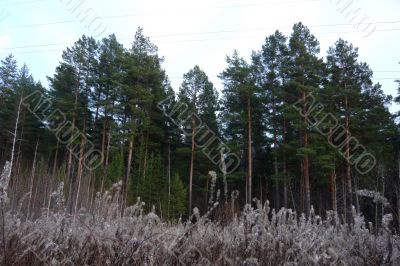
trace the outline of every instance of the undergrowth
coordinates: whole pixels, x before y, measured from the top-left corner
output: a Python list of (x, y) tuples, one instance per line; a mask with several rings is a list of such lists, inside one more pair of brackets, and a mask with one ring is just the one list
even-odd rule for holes
[[(309, 219), (289, 209), (274, 210), (270, 208), (268, 201), (264, 203), (255, 200), (253, 208), (247, 204), (241, 212), (236, 212), (226, 202), (221, 206), (214, 202), (208, 213), (202, 216), (196, 208), (190, 221), (165, 222), (160, 219), (154, 210), (145, 214), (144, 209), (145, 204), (139, 198), (136, 204), (121, 211), (120, 183), (115, 184), (110, 191), (97, 195), (93, 211), (82, 209), (75, 215), (67, 213), (64, 206), (63, 183), (52, 194), (50, 203), (37, 219), (29, 219), (20, 211), (9, 211), (3, 206), (2, 239), (1, 263), (7, 265), (400, 265), (400, 238), (390, 232), (391, 215), (384, 216), (381, 229), (375, 234), (371, 224), (366, 224), (362, 216), (353, 211), (354, 223), (350, 225), (341, 223), (334, 212), (328, 212), (325, 220), (311, 212)], [(223, 221), (217, 218), (218, 210), (233, 210)], [(3, 185), (0, 189), (2, 205), (7, 203), (6, 189)]]

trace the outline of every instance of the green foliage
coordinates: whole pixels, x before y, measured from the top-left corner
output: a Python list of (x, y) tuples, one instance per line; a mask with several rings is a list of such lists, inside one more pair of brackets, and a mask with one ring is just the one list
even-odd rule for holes
[[(168, 217), (171, 219), (177, 219), (183, 216), (185, 213), (187, 209), (187, 189), (186, 187), (180, 178), (178, 174), (177, 174), (172, 178), (171, 183), (171, 191), (170, 195), (169, 204), (167, 202), (167, 209)], [(168, 208), (168, 204), (169, 206), (169, 211)], [(165, 202), (164, 205), (165, 207)]]
[[(397, 155), (399, 151), (399, 127), (388, 108), (393, 99), (384, 94), (381, 85), (372, 83), (373, 72), (367, 64), (359, 61), (358, 49), (341, 38), (328, 50), (325, 60), (319, 57), (320, 49), (318, 40), (305, 25), (296, 22), (289, 37), (277, 31), (266, 38), (259, 51), (253, 52), (249, 61), (239, 56), (237, 51), (226, 58), (227, 66), (220, 75), (223, 85), (221, 97), (207, 75), (199, 66), (195, 66), (183, 75), (183, 81), (177, 94), (173, 89), (163, 68), (163, 58), (158, 55), (158, 49), (144, 33), (142, 28), (138, 28), (131, 47), (124, 47), (113, 34), (99, 41), (85, 35), (65, 50), (53, 76), (48, 78), (50, 86), (47, 90), (31, 76), (25, 65), (20, 70), (12, 54), (0, 62), (0, 165), (9, 159), (19, 100), (37, 91), (52, 101), (50, 110), (41, 105), (37, 111), (48, 115), (56, 110), (61, 111), (61, 116), (52, 115), (45, 121), (41, 121), (24, 106), (20, 110), (17, 134), (15, 171), (29, 172), (35, 151), (35, 144), (39, 141), (38, 159), (43, 169), (47, 167), (57, 181), (63, 180), (67, 191), (75, 192), (74, 179), (78, 175), (80, 160), (74, 156), (70, 163), (71, 173), (68, 177), (69, 147), (57, 139), (51, 130), (66, 121), (73, 123), (82, 134), (72, 142), (78, 146), (86, 138), (85, 152), (94, 147), (105, 158), (100, 167), (94, 171), (84, 170), (81, 195), (89, 202), (104, 184), (103, 191), (122, 180), (122, 202), (134, 203), (139, 196), (146, 202), (148, 211), (154, 206), (163, 217), (175, 219), (186, 213), (192, 137), (184, 132), (193, 128), (190, 119), (176, 125), (167, 115), (172, 113), (179, 103), (185, 103), (189, 109), (177, 122), (181, 122), (191, 113), (196, 114), (205, 126), (226, 144), (240, 159), (239, 167), (227, 176), (229, 190), (240, 190), (240, 201), (245, 197), (246, 176), (250, 173), (248, 153), (252, 153), (253, 196), (271, 199), (277, 207), (283, 206), (283, 200), (297, 210), (304, 197), (304, 170), (305, 158), (309, 160), (310, 195), (325, 195), (330, 191), (333, 174), (340, 183), (347, 172), (343, 149), (338, 149), (329, 144), (329, 136), (319, 134), (334, 127), (336, 121), (326, 120), (317, 125), (311, 125), (294, 106), (299, 100), (302, 111), (308, 107), (300, 102), (310, 93), (317, 103), (323, 105), (323, 114), (331, 114), (341, 126), (349, 118), (349, 131), (376, 159), (382, 170), (375, 167), (369, 174), (359, 175), (353, 166), (351, 173), (352, 182), (369, 189), (397, 182)], [(207, 174), (210, 170), (218, 172), (221, 168), (206, 157), (199, 146), (194, 151), (193, 205), (205, 210), (207, 206)], [(311, 203), (324, 209), (330, 197), (323, 197), (322, 203), (313, 196)], [(394, 200), (396, 188), (386, 186), (387, 192)], [(167, 99), (167, 103), (160, 111), (158, 103)], [(387, 175), (384, 180), (375, 179), (383, 172)], [(195, 141), (203, 137), (198, 134)], [(30, 183), (24, 179), (21, 184)], [(398, 95), (394, 101), (400, 102)], [(247, 143), (251, 135), (252, 143)], [(181, 113), (175, 113), (174, 119)]]
[(113, 184), (118, 182), (123, 179), (123, 178), (125, 171), (125, 165), (124, 158), (121, 152), (122, 151), (114, 151), (112, 155), (111, 156), (112, 159), (110, 164), (107, 169), (107, 175), (106, 173), (107, 179), (107, 183), (105, 184), (106, 188), (110, 187)]

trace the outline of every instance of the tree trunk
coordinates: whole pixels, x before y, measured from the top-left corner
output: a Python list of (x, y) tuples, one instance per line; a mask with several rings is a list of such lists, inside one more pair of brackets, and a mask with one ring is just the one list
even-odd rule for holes
[(105, 147), (106, 139), (106, 135), (108, 120), (106, 117), (105, 120), (103, 124), (102, 137), (101, 152), (104, 157), (105, 157)]
[(122, 201), (122, 208), (121, 212), (123, 216), (123, 214), (126, 204), (127, 199), (128, 183), (131, 174), (131, 170), (133, 151), (133, 146), (134, 138), (133, 133), (130, 134), (132, 134), (129, 141), (129, 148), (128, 157), (126, 174), (124, 180), (123, 188), (122, 193), (123, 196)]
[[(359, 197), (356, 193), (355, 195), (356, 210), (358, 214), (359, 212), (360, 214), (360, 208)], [(357, 191), (358, 189), (359, 180), (357, 175), (355, 175), (354, 178), (354, 190)], [(384, 194), (383, 195), (384, 197)], [(383, 205), (382, 206), (383, 208)]]
[(168, 159), (167, 157), (168, 163), (168, 204), (167, 213), (167, 217), (170, 218), (170, 207), (171, 189), (171, 144), (169, 140), (168, 145)]
[(22, 97), (21, 96), (18, 108), (16, 121), (15, 123), (15, 127), (13, 135), (13, 141), (11, 153), (10, 166), (9, 176), (11, 176), (13, 167), (13, 164), (15, 156), (15, 148), (17, 140), (18, 128), (19, 121), (20, 117), (22, 101)]
[(85, 116), (83, 123), (83, 137), (81, 141), (80, 148), (79, 158), (78, 165), (78, 170), (77, 174), (78, 178), (78, 185), (75, 198), (74, 216), (74, 220), (76, 215), (79, 202), (79, 198), (81, 186), (83, 171), (83, 166), (84, 154), (86, 143), (86, 118)]
[(276, 203), (275, 205), (276, 209), (279, 209), (280, 205), (279, 198), (279, 188), (278, 171), (278, 165), (277, 150), (277, 146), (276, 148), (277, 142), (276, 133), (274, 133), (274, 150), (275, 148), (274, 155), (274, 169), (275, 179), (276, 189), (275, 187), (276, 192), (275, 199)]
[(259, 178), (259, 182), (260, 196), (260, 201), (263, 202), (263, 189), (262, 178)]
[(205, 195), (205, 206), (208, 206), (208, 201), (209, 185), (209, 175), (207, 175), (206, 178), (206, 184), (205, 188), (206, 186)]
[(188, 212), (190, 217), (192, 210), (192, 190), (193, 178), (194, 166), (195, 148), (195, 139), (196, 127), (194, 118), (193, 117), (191, 122), (192, 126), (192, 134), (191, 139), (192, 143), (191, 150), (191, 160), (190, 165), (189, 184), (189, 210)]
[[(112, 125), (111, 121), (112, 121), (114, 115), (112, 110), (113, 110), (114, 105), (112, 105), (110, 113), (109, 115), (108, 113), (108, 111), (106, 112), (109, 117), (108, 119), (107, 117), (107, 142), (105, 158), (105, 168), (106, 172), (108, 170), (109, 158), (111, 146), (111, 141)], [(107, 95), (107, 99), (108, 101), (108, 97)]]
[(36, 165), (37, 153), (39, 143), (39, 139), (38, 138), (35, 149), (34, 158), (32, 164), (31, 178), (30, 191), (29, 195), (28, 212), (27, 217), (30, 217), (30, 213), (32, 206), (33, 208), (32, 197), (33, 192), (34, 178), (36, 169)]
[(247, 101), (247, 105), (248, 133), (248, 183), (248, 190), (246, 202), (247, 204), (251, 204), (252, 196), (252, 135), (251, 106), (251, 101), (250, 96), (249, 94)]
[(283, 195), (283, 204), (285, 208), (288, 208), (288, 186), (287, 169), (287, 160), (285, 155), (284, 154), (283, 163), (283, 176), (284, 180)]
[[(352, 190), (351, 175), (350, 154), (350, 145), (349, 140), (350, 136), (349, 127), (349, 109), (348, 96), (345, 96), (345, 133), (346, 137), (345, 141), (346, 141), (345, 147), (346, 151), (345, 150), (346, 162), (346, 196), (347, 200), (346, 207), (347, 205), (347, 210), (350, 214), (353, 203), (352, 200)], [(345, 87), (346, 89), (346, 84)]]
[(21, 131), (20, 136), (18, 142), (18, 148), (17, 157), (15, 165), (17, 170), (17, 175), (18, 177), (20, 173), (21, 163), (22, 157), (21, 146), (23, 139), (25, 124), (26, 112), (24, 108), (23, 110), (23, 115), (22, 120)]
[[(22, 119), (18, 122), (20, 123), (22, 122), (20, 134), (21, 135), (17, 138), (18, 146), (16, 154), (15, 167), (14, 166), (15, 172), (15, 183), (12, 195), (13, 195), (12, 205), (15, 207), (17, 206), (18, 197), (19, 194), (17, 190), (19, 186), (20, 177), (21, 163), (22, 157), (21, 146), (23, 138), (25, 123), (26, 112), (25, 111), (23, 107), (21, 111), (18, 112), (22, 113)], [(21, 117), (21, 115), (20, 114), (20, 119)]]
[[(284, 207), (288, 208), (288, 186), (287, 167), (287, 160), (285, 147), (284, 146), (283, 155), (283, 169), (284, 187), (284, 191), (283, 195), (284, 199)], [(286, 120), (284, 117), (283, 126), (283, 145), (287, 144), (286, 143)]]
[(143, 166), (143, 179), (147, 178), (146, 177), (147, 164), (148, 152), (148, 145), (149, 137), (149, 133), (147, 130), (146, 134), (145, 147), (144, 159)]
[(331, 202), (331, 206), (330, 206), (332, 210), (336, 212), (337, 210), (336, 193), (336, 173), (335, 169), (332, 169), (331, 171), (330, 178), (329, 187)]
[(57, 168), (57, 160), (58, 156), (59, 144), (59, 139), (57, 138), (56, 152), (55, 153), (53, 164), (53, 171), (52, 169), (53, 178), (55, 176)]
[[(139, 151), (138, 166), (138, 175), (141, 176), (142, 176), (143, 161), (144, 151), (143, 153), (144, 147), (144, 139), (143, 132), (141, 132), (140, 141), (139, 139), (140, 146), (138, 147)], [(138, 187), (137, 188), (138, 190)]]
[[(275, 199), (275, 205), (276, 209), (279, 209), (280, 205), (279, 198), (279, 189), (278, 170), (278, 156), (277, 137), (277, 130), (275, 125), (274, 127), (273, 137), (274, 145), (274, 164), (275, 184), (276, 184), (275, 191), (276, 192)], [(275, 99), (273, 97), (273, 117), (275, 120), (276, 112)]]
[[(74, 106), (72, 122), (72, 129), (74, 129), (76, 126), (76, 111), (78, 100), (78, 92), (76, 92), (75, 95)], [(67, 177), (70, 178), (71, 178), (72, 160), (72, 153), (73, 153), (72, 149), (69, 149), (68, 161), (67, 166)], [(71, 184), (70, 187), (71, 189)], [(73, 132), (75, 131), (71, 131)], [(72, 180), (71, 181), (72, 183)]]
[(96, 108), (95, 117), (94, 124), (95, 128), (98, 122), (99, 113), (100, 105), (100, 100), (101, 94), (99, 90), (98, 93), (96, 96)]
[[(309, 215), (311, 202), (310, 201), (310, 187), (309, 166), (309, 158), (308, 154), (305, 154), (304, 159), (303, 171), (304, 181), (305, 204), (305, 211), (306, 215)], [(303, 112), (305, 116), (304, 119), (305, 127), (303, 131), (303, 148), (307, 148), (308, 144), (308, 140), (307, 121), (307, 111), (306, 103), (305, 105), (304, 103)], [(303, 102), (305, 103), (306, 101), (306, 94), (304, 90), (303, 92)]]
[(398, 217), (397, 215), (399, 231), (400, 233), (400, 150), (398, 153), (398, 180), (397, 197), (397, 207)]
[(80, 153), (78, 167), (78, 186), (76, 190), (75, 202), (74, 209), (74, 220), (76, 217), (79, 201), (79, 198), (82, 180), (83, 168), (83, 163), (84, 147), (86, 144), (86, 138), (85, 136), (82, 140), (80, 149)]
[(111, 126), (110, 124), (107, 134), (107, 145), (106, 150), (105, 163), (105, 167), (106, 171), (108, 169), (109, 159), (110, 152), (111, 146)]
[[(336, 171), (334, 167), (331, 171), (329, 179), (329, 186), (330, 198), (331, 202), (330, 207), (332, 210), (336, 212), (337, 210), (336, 190)], [(329, 132), (329, 142), (332, 143), (332, 129), (330, 129)], [(335, 164), (334, 159), (332, 159), (334, 166)]]
[(301, 212), (304, 212), (305, 209), (304, 204), (305, 200), (304, 185), (304, 160), (301, 160), (300, 167), (301, 178), (300, 183), (300, 203), (299, 208)]
[(92, 171), (90, 171), (89, 176), (88, 184), (87, 185), (86, 202), (86, 206), (87, 210), (91, 211), (91, 187), (92, 181), (94, 184), (95, 180), (92, 175)]

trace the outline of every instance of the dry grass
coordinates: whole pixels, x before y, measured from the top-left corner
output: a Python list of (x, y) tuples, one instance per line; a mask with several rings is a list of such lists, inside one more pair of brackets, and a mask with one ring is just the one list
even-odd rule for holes
[(7, 213), (5, 218), (6, 256), (8, 265), (179, 265), (399, 265), (399, 237), (390, 235), (384, 229), (376, 236), (365, 227), (362, 217), (355, 215), (355, 223), (352, 227), (337, 224), (332, 213), (328, 215), (328, 219), (324, 221), (314, 216), (307, 220), (303, 217), (298, 218), (291, 210), (282, 209), (276, 213), (266, 205), (253, 209), (247, 206), (240, 216), (223, 225), (202, 216), (195, 224), (187, 223), (164, 223), (153, 213), (143, 214), (141, 202), (126, 209), (124, 217), (114, 217), (115, 213), (109, 213), (108, 217), (82, 212), (75, 218), (62, 211), (45, 213), (36, 221), (26, 220), (16, 214)]
[(121, 183), (115, 184), (110, 191), (97, 195), (92, 210), (81, 209), (75, 216), (66, 213), (62, 183), (52, 195), (47, 209), (43, 209), (36, 219), (29, 219), (24, 211), (20, 209), (16, 211), (7, 206), (7, 184), (1, 179), (0, 184), (0, 196), (4, 221), (1, 225), (2, 233), (1, 241), (2, 247), (0, 261), (2, 265), (236, 265), (400, 265), (400, 238), (390, 233), (391, 216), (384, 216), (383, 227), (375, 235), (371, 225), (366, 226), (363, 217), (353, 212), (354, 225), (341, 224), (334, 213), (327, 213), (327, 218), (323, 220), (312, 213), (309, 219), (285, 208), (278, 211), (270, 209), (268, 202), (262, 204), (256, 201), (255, 208), (247, 206), (238, 214), (234, 202), (226, 203), (220, 208), (216, 202), (208, 213), (200, 217), (198, 210), (194, 210), (193, 223), (180, 221), (175, 223), (162, 221), (154, 212), (144, 213), (144, 203), (139, 200), (136, 204), (121, 211)]

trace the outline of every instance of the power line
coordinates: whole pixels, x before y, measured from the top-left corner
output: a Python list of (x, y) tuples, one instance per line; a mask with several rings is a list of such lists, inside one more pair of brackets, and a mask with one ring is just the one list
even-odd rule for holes
[(259, 3), (252, 3), (231, 5), (215, 6), (215, 8), (231, 8), (241, 7), (258, 6), (266, 5), (279, 4), (288, 4), (292, 3), (297, 4), (297, 3), (314, 2), (318, 2), (321, 0), (304, 0), (298, 1), (290, 0), (288, 1), (280, 1), (270, 2), (266, 1)]
[[(43, 53), (56, 52), (60, 53), (60, 50), (58, 49), (54, 49), (52, 50), (42, 50), (26, 51), (21, 51), (16, 53), (12, 53), (13, 54), (34, 54)], [(5, 53), (0, 53), (2, 55), (6, 55), (10, 54), (10, 51), (9, 53), (3, 52)]]
[(12, 47), (0, 48), (4, 50), (15, 49), (22, 49), (27, 48), (44, 47), (53, 46), (66, 45), (70, 45), (74, 43), (68, 42), (64, 42), (62, 43), (58, 43), (42, 44), (32, 45), (20, 46)]
[(14, 26), (4, 27), (0, 28), (0, 30), (16, 29), (21, 28), (27, 28), (36, 27), (45, 26), (61, 24), (72, 23), (79, 22), (79, 20), (64, 20), (66, 21), (50, 22), (42, 23), (32, 24), (18, 25)]
[[(324, 34), (342, 34), (355, 33), (360, 32), (361, 34), (361, 31), (360, 31), (354, 30), (356, 31), (340, 32), (322, 32), (318, 33), (318, 32), (313, 35)], [(396, 29), (385, 29), (372, 31), (375, 32), (384, 32), (399, 31), (400, 29), (400, 28)]]
[[(211, 34), (230, 33), (241, 32), (256, 31), (273, 30), (277, 28), (275, 27), (269, 27), (265, 28), (254, 28), (246, 29), (226, 30), (215, 31), (201, 32), (185, 33), (165, 34), (151, 36), (154, 37), (170, 37), (179, 36), (194, 35)], [(353, 26), (353, 24), (320, 24), (318, 25), (311, 25), (309, 26), (310, 28), (315, 27), (327, 27), (348, 26)], [(400, 23), (400, 21), (384, 21), (380, 22), (376, 22), (372, 24), (385, 24), (392, 23), (390, 24), (396, 23)], [(362, 23), (359, 25), (366, 24), (370, 24), (368, 23)]]
[[(320, 2), (320, 0), (301, 0), (297, 1), (290, 0), (286, 1), (265, 2), (255, 3), (251, 3), (231, 5), (213, 6), (202, 6), (205, 8), (219, 8), (246, 7), (253, 6), (274, 5), (288, 4), (293, 3), (291, 4), (310, 2)], [(0, 30), (11, 29), (26, 28), (53, 25), (71, 23), (80, 22), (77, 18), (76, 20), (68, 20), (52, 22), (49, 22), (33, 24), (17, 25), (5, 27), (0, 28)], [(100, 16), (98, 17), (104, 20), (109, 20), (122, 18), (142, 16), (153, 16), (153, 14), (139, 13), (135, 14), (129, 14), (109, 16)], [(314, 25), (314, 27), (336, 26), (353, 25), (351, 24), (335, 24), (331, 25)], [(14, 2), (14, 4), (22, 3), (28, 3), (43, 2), (43, 0), (37, 0), (35, 1)], [(395, 22), (375, 22), (372, 24), (392, 23), (396, 23), (400, 21)], [(189, 6), (193, 9), (197, 11), (198, 7)], [(366, 22), (360, 24), (368, 24)], [(159, 16), (159, 14), (156, 15)]]
[[(258, 35), (256, 36), (235, 36), (227, 37), (209, 38), (186, 40), (172, 40), (162, 42), (165, 43), (171, 42), (173, 43), (186, 42), (210, 41), (221, 40), (233, 39), (250, 38), (258, 38), (266, 36), (264, 35)], [(230, 30), (222, 31), (206, 32), (184, 33), (169, 34), (155, 35), (149, 36), (152, 38), (175, 37), (192, 35), (209, 34), (236, 32), (249, 31), (253, 31), (248, 29), (249, 30)], [(20, 49), (40, 47), (45, 47), (65, 45), (71, 45), (74, 43), (65, 42), (60, 43), (55, 43), (43, 44), (31, 45), (11, 47), (2, 48), (3, 50)], [(354, 30), (355, 31), (335, 32), (317, 32), (313, 35), (334, 34), (343, 34), (356, 33), (360, 31)], [(376, 30), (376, 32), (384, 32), (399, 31), (400, 29), (388, 29)], [(126, 37), (124, 38), (120, 38), (120, 40), (131, 40), (131, 37)], [(264, 29), (256, 29), (259, 30), (266, 30)], [(47, 50), (43, 50), (42, 52)]]
[[(258, 35), (256, 36), (241, 36), (227, 37), (211, 38), (197, 39), (179, 40), (175, 40), (159, 41), (159, 43), (176, 43), (195, 42), (218, 41), (222, 40), (245, 39), (252, 39), (264, 37), (266, 35)], [(54, 44), (44, 44), (27, 46), (13, 47), (1, 48), (5, 50), (24, 48), (45, 47), (52, 46), (67, 45), (71, 45), (74, 43), (56, 43)], [(17, 54), (38, 53), (49, 52), (59, 51), (61, 50), (56, 50), (44, 50), (22, 51), (16, 51), (18, 52), (13, 51), (12, 53)], [(314, 34), (314, 35), (323, 34), (343, 34), (356, 33), (359, 31), (350, 31), (346, 32), (323, 32)], [(375, 32), (383, 32), (400, 31), (400, 29), (388, 29), (384, 30), (378, 30)], [(120, 40), (130, 40), (133, 38), (120, 38)], [(4, 52), (0, 54), (1, 55), (8, 54), (11, 52)]]
[[(229, 8), (236, 7), (257, 6), (266, 5), (295, 3), (314, 2), (319, 2), (319, 0), (301, 0), (297, 1), (290, 0), (286, 1), (282, 1), (254, 3), (244, 4), (233, 5), (211, 6), (201, 6), (207, 8)], [(18, 25), (0, 28), (0, 30), (11, 29), (26, 28), (53, 25), (71, 23), (79, 22), (79, 20), (66, 20), (62, 21), (51, 22), (32, 24)], [(98, 17), (104, 20), (109, 19), (116, 19), (129, 17), (146, 16), (153, 16), (153, 14), (138, 13), (136, 14), (117, 15), (111, 16), (100, 16)], [(43, 2), (40, 0), (30, 1), (21, 2), (19, 3)], [(198, 7), (191, 6), (191, 8), (197, 11)]]
[(42, 3), (46, 1), (47, 0), (33, 0), (29, 1), (14, 1), (10, 3), (8, 2), (7, 4), (3, 3), (0, 3), (0, 6), (7, 5), (7, 6), (14, 5), (29, 4), (41, 2)]
[[(23, 28), (28, 28), (46, 26), (54, 25), (81, 22), (78, 20), (63, 20), (65, 21), (48, 22), (32, 24), (17, 25), (5, 27), (0, 28), (0, 30), (16, 29)], [(137, 14), (116, 15), (114, 16), (106, 16), (100, 17), (101, 19), (108, 20), (140, 16), (145, 16), (145, 14), (141, 14), (139, 13)], [(327, 27), (348, 26), (352, 26), (355, 24), (347, 23), (340, 23), (336, 24), (323, 24), (309, 25), (310, 29), (312, 27)], [(397, 21), (386, 21), (374, 22), (371, 24), (389, 24), (400, 23), (400, 21), (396, 20)], [(247, 31), (250, 29), (243, 29), (241, 30), (230, 30), (224, 31), (208, 32), (211, 33), (235, 32), (240, 31)], [(274, 27), (267, 27), (269, 28), (258, 29), (258, 30), (275, 29)], [(370, 24), (370, 22), (362, 22), (364, 23), (360, 23), (360, 25), (366, 24)], [(189, 34), (204, 34), (200, 32), (201, 33), (186, 33)]]
[[(265, 37), (265, 35), (255, 35), (251, 36), (243, 36), (225, 37), (215, 38), (197, 39), (179, 40), (163, 41), (159, 42), (162, 43), (174, 43), (189, 42), (193, 42), (212, 41), (224, 40), (237, 39), (245, 39), (245, 38), (249, 39), (253, 39), (263, 37)], [(323, 34), (343, 34), (358, 33), (361, 31), (356, 31), (338, 32), (324, 32), (314, 33), (314, 35)], [(399, 29), (393, 29), (377, 30), (374, 32), (383, 32), (400, 31), (400, 27)]]
[[(321, 0), (299, 0), (297, 1), (293, 0), (290, 0), (286, 1), (279, 1), (269, 2), (267, 1), (256, 3), (239, 4), (215, 6), (201, 6), (201, 8), (208, 8), (206, 9), (213, 8), (220, 9), (227, 8), (248, 7), (253, 6), (276, 5), (295, 3), (315, 2), (319, 2)], [(157, 14), (135, 13), (137, 14), (114, 15), (115, 16), (103, 16), (100, 18), (105, 19), (114, 19), (130, 17), (145, 16), (156, 16), (160, 15), (158, 14)], [(198, 11), (199, 7), (200, 6), (196, 6), (190, 5), (192, 6), (186, 6), (186, 8), (191, 9)]]

